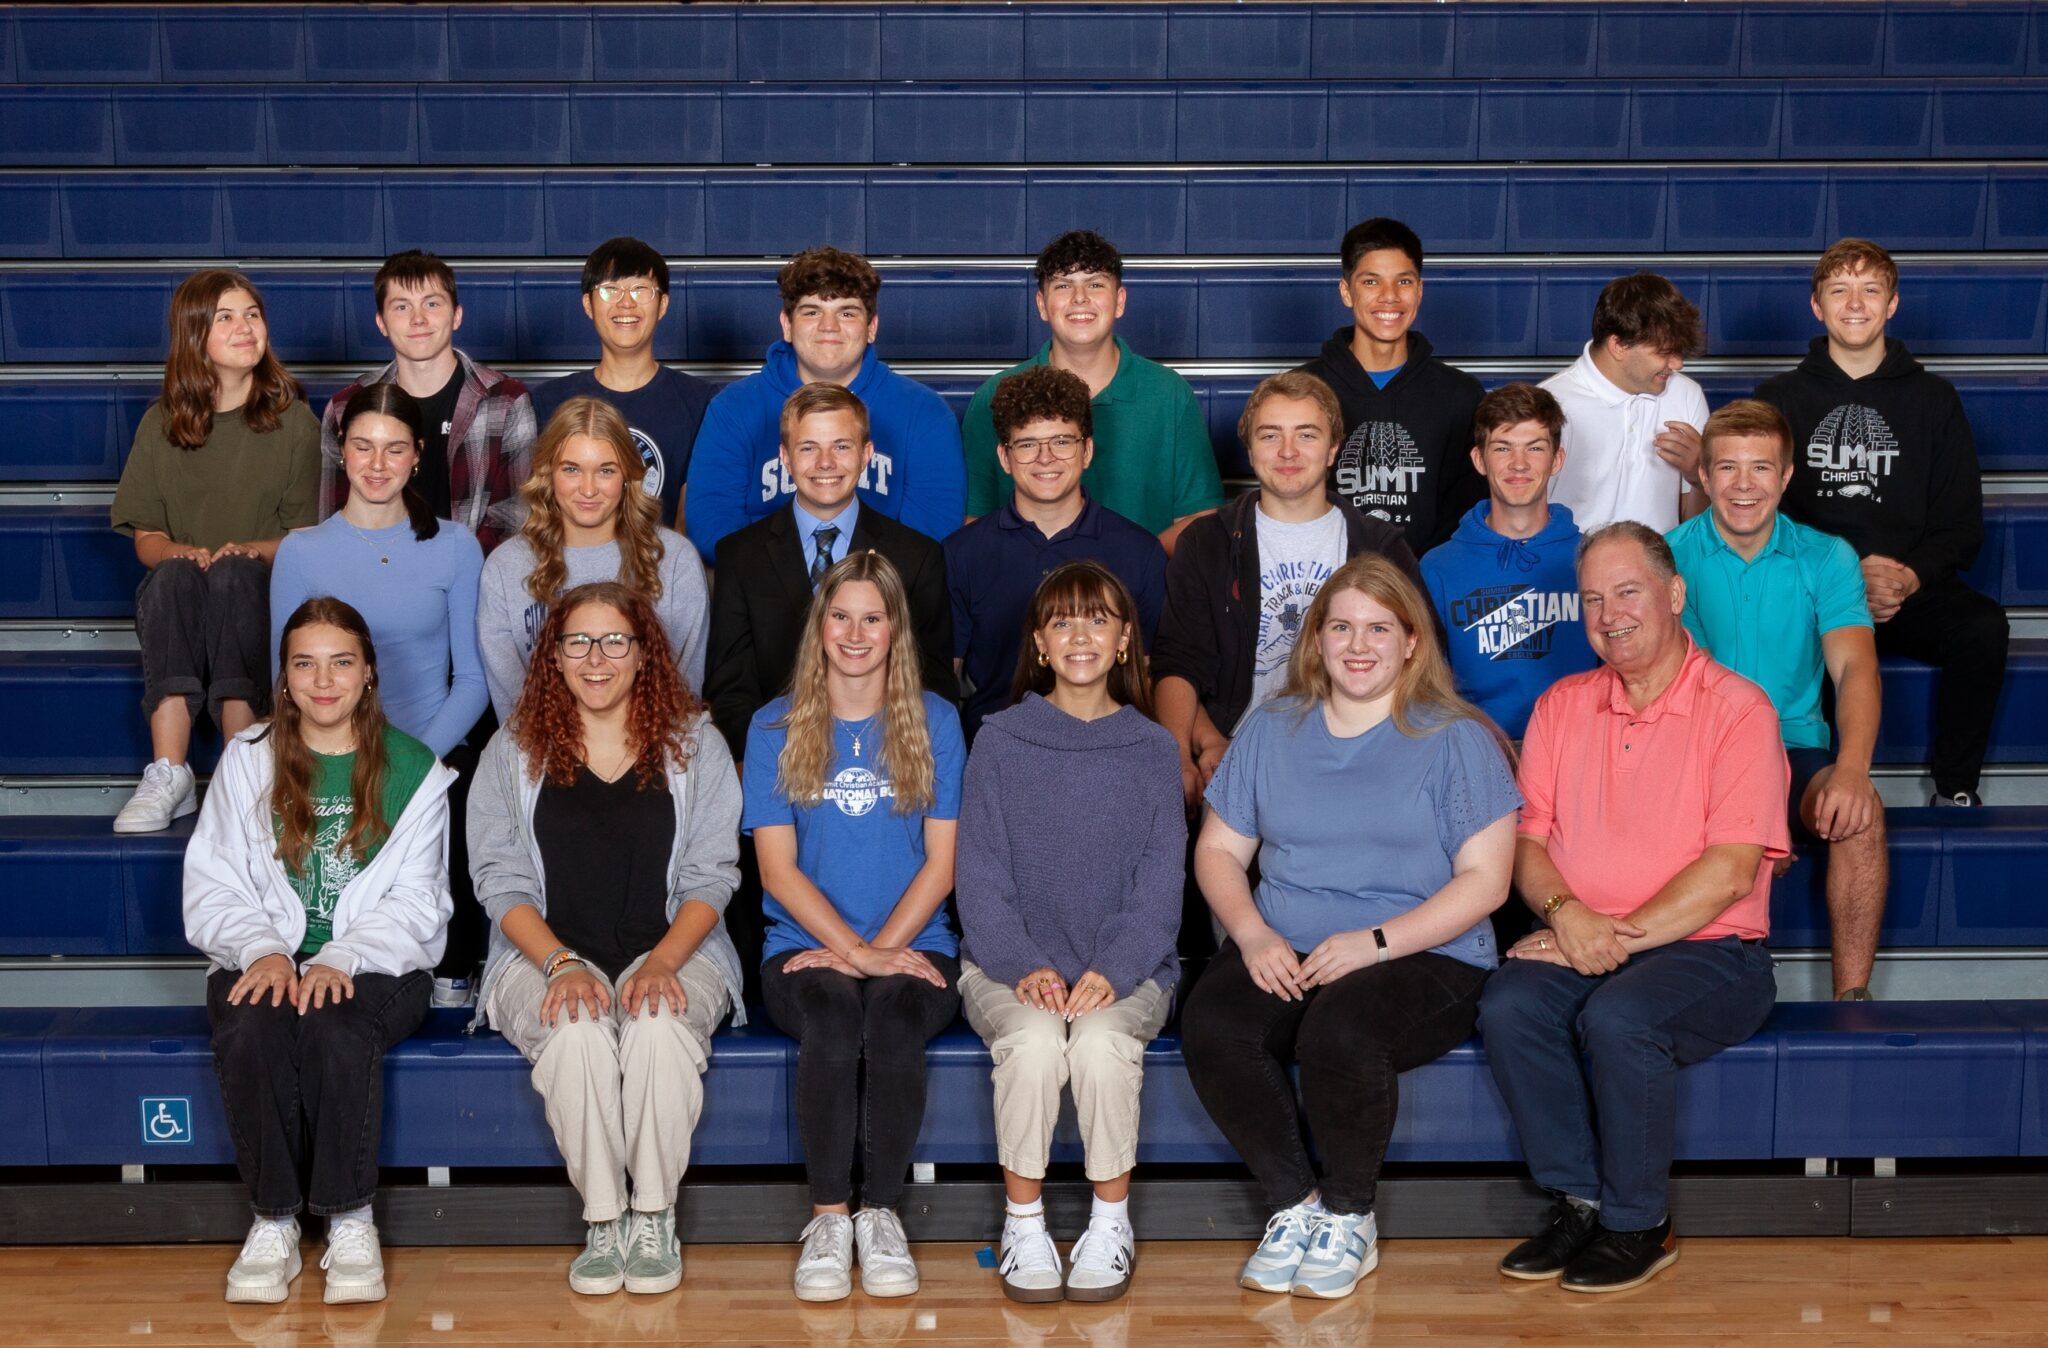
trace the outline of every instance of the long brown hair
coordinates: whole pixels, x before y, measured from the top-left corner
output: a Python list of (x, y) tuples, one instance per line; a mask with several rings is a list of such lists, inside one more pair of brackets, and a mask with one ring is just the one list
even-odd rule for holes
[(1056, 618), (1106, 616), (1124, 623), (1129, 633), (1128, 661), (1111, 665), (1105, 690), (1118, 704), (1134, 707), (1148, 719), (1156, 719), (1136, 601), (1126, 585), (1104, 565), (1090, 559), (1065, 562), (1047, 575), (1036, 590), (1024, 620), (1024, 636), (1012, 685), (1011, 703), (1021, 701), (1028, 691), (1048, 695), (1058, 682), (1049, 665), (1041, 665), (1032, 635)]
[(283, 626), (273, 715), (262, 738), (270, 743), (274, 760), (270, 807), (280, 823), (276, 855), (291, 872), (303, 870), (318, 828), (312, 801), (313, 752), (303, 737), (300, 712), (287, 690), (294, 633), (312, 625), (328, 625), (343, 631), (357, 642), (365, 668), (365, 687), (350, 720), (356, 746), (350, 784), (352, 816), (339, 848), (359, 859), (389, 834), (389, 822), (382, 818), (382, 794), (386, 765), (384, 737), (386, 721), (376, 690), (377, 657), (367, 624), (356, 608), (337, 598), (317, 595), (298, 606)]
[(168, 313), (169, 344), (160, 399), (165, 437), (173, 444), (188, 450), (200, 448), (212, 433), (218, 378), (206, 350), (219, 300), (232, 289), (247, 291), (265, 320), (264, 351), (252, 374), (249, 396), (241, 408), (248, 427), (259, 434), (275, 431), (289, 405), (305, 396), (302, 387), (277, 358), (269, 340), (267, 314), (261, 294), (244, 274), (230, 269), (208, 269), (189, 275), (175, 290)]
[(897, 569), (877, 551), (852, 552), (827, 571), (816, 588), (798, 648), (789, 689), (790, 707), (779, 723), (787, 737), (777, 763), (777, 787), (792, 803), (813, 807), (822, 801), (836, 735), (828, 690), (828, 666), (822, 635), (823, 622), (838, 591), (847, 583), (871, 582), (880, 593), (890, 629), (881, 719), (883, 731), (875, 771), (893, 778), (894, 813), (905, 814), (929, 809), (936, 797), (935, 767), (924, 706), (920, 654), (913, 631), (906, 590)]
[(665, 547), (659, 535), (659, 501), (641, 489), (647, 467), (624, 419), (610, 403), (596, 397), (576, 397), (562, 403), (534, 444), (531, 473), (520, 489), (528, 509), (521, 533), (535, 553), (535, 564), (526, 581), (528, 592), (539, 602), (552, 604), (566, 577), (562, 521), (552, 478), (562, 450), (570, 438), (583, 435), (611, 446), (625, 480), (614, 530), (620, 549), (619, 581), (657, 602), (662, 590), (660, 567)]
[(1516, 761), (1510, 744), (1493, 720), (1457, 693), (1448, 661), (1436, 643), (1429, 605), (1413, 582), (1396, 565), (1379, 553), (1361, 553), (1344, 564), (1323, 583), (1305, 616), (1289, 660), (1286, 684), (1279, 696), (1296, 700), (1298, 717), (1319, 706), (1331, 697), (1331, 680), (1320, 650), (1319, 637), (1336, 596), (1349, 590), (1363, 594), (1391, 612), (1415, 647), (1395, 681), (1391, 716), (1398, 730), (1411, 738), (1435, 733), (1456, 719), (1470, 719), (1485, 727), (1501, 746), (1511, 766)]
[(617, 581), (602, 581), (576, 586), (554, 602), (537, 639), (520, 698), (509, 721), (509, 730), (528, 761), (531, 778), (563, 786), (573, 785), (577, 768), (586, 761), (581, 706), (555, 662), (559, 641), (570, 614), (583, 605), (606, 604), (624, 616), (640, 646), (641, 660), (629, 693), (628, 741), (635, 753), (636, 788), (646, 789), (671, 766), (684, 771), (691, 755), (686, 731), (706, 707), (681, 676), (663, 630), (647, 598)]

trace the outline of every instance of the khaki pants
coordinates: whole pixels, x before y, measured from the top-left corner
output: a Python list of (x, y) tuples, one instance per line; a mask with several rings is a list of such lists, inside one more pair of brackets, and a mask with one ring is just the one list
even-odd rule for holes
[(1144, 1050), (1165, 1026), (1171, 995), (1148, 979), (1128, 996), (1070, 1022), (1020, 1000), (1012, 986), (996, 982), (970, 961), (963, 961), (959, 987), (966, 1018), (987, 1044), (993, 1057), (994, 1110), (1000, 1164), (1026, 1180), (1044, 1178), (1064, 1087), (1071, 1083), (1087, 1178), (1097, 1183), (1121, 1176), (1135, 1167)]
[[(729, 994), (716, 966), (700, 951), (678, 972), (688, 1006), (680, 1019), (665, 1001), (657, 1015), (626, 1016), (612, 986), (612, 1013), (593, 1018), (584, 1004), (576, 1022), (559, 1013), (553, 1026), (544, 1026), (539, 1016), (547, 985), (531, 962), (519, 958), (506, 967), (493, 988), (489, 1009), (491, 1022), (533, 1065), (532, 1083), (544, 1100), (547, 1119), (590, 1223), (616, 1220), (626, 1208), (628, 1175), (635, 1210), (660, 1211), (675, 1204), (703, 1103), (702, 1075), (707, 1068), (711, 1035), (728, 1010)], [(624, 970), (620, 983), (644, 962), (645, 955)]]

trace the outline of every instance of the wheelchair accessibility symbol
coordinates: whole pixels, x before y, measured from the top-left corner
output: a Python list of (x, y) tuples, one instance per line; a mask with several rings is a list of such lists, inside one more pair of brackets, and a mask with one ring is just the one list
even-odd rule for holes
[(184, 1145), (193, 1143), (190, 1099), (186, 1097), (143, 1097), (141, 1101), (142, 1127), (142, 1142), (146, 1145)]

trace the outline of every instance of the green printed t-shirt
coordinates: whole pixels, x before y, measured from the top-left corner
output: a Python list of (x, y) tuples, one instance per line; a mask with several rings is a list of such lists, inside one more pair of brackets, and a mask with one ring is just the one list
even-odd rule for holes
[[(297, 953), (302, 957), (316, 954), (333, 936), (333, 916), (339, 896), (351, 880), (379, 853), (383, 837), (369, 843), (359, 858), (341, 846), (354, 818), (351, 781), (356, 755), (352, 752), (335, 755), (314, 753), (312, 791), (315, 825), (313, 842), (302, 867), (285, 866), (287, 877), (307, 911), (307, 930)], [(384, 734), (386, 761), (380, 808), (386, 836), (434, 764), (435, 756), (423, 743), (389, 725)], [(273, 834), (282, 836), (282, 819), (273, 812)]]
[[(1223, 498), (1219, 470), (1201, 407), (1187, 381), (1175, 371), (1134, 353), (1122, 337), (1115, 338), (1120, 360), (1111, 382), (1090, 401), (1095, 454), (1082, 482), (1091, 499), (1156, 535), (1168, 529), (1176, 519), (1219, 507)], [(962, 431), (968, 474), (967, 515), (977, 518), (992, 513), (1012, 496), (1013, 483), (1000, 466), (991, 409), (994, 393), (1003, 378), (1049, 362), (1050, 341), (1034, 357), (987, 380), (974, 395), (965, 414)]]

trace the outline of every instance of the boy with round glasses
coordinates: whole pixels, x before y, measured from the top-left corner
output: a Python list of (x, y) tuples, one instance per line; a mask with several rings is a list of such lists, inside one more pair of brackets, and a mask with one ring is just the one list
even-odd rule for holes
[(1085, 559), (1100, 562), (1127, 584), (1136, 599), (1146, 649), (1156, 632), (1164, 598), (1166, 554), (1157, 538), (1147, 529), (1091, 500), (1081, 484), (1095, 453), (1089, 386), (1077, 375), (1045, 364), (1003, 378), (990, 403), (1000, 465), (1013, 484), (1009, 499), (945, 540), (947, 581), (952, 599), (955, 659), (964, 681), (963, 724), (970, 739), (984, 717), (1009, 705), (1026, 610), (1041, 579), (1062, 563)]

